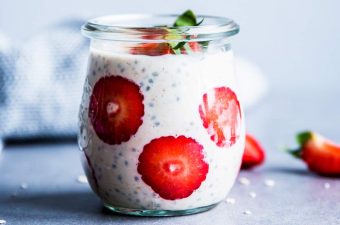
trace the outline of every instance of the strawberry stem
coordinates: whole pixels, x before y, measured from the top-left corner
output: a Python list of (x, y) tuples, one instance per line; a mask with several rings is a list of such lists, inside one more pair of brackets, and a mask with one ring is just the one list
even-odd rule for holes
[(286, 151), (292, 155), (293, 156), (300, 159), (302, 155), (303, 148), (307, 141), (309, 141), (312, 137), (312, 132), (310, 131), (303, 131), (305, 132), (301, 132), (296, 135), (296, 140), (299, 146), (297, 149), (287, 149)]
[(299, 148), (297, 149), (293, 149), (295, 150), (289, 149), (286, 150), (286, 151), (293, 156), (300, 159), (301, 158), (302, 150), (303, 149)]

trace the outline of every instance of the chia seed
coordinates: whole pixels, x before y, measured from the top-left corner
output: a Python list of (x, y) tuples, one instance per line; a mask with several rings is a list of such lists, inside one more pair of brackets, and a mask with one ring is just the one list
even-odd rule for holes
[(158, 72), (154, 72), (153, 71), (152, 76), (156, 77), (160, 75), (159, 74)]
[(148, 81), (149, 83), (153, 83), (153, 79), (150, 78)]
[(124, 163), (126, 167), (127, 165), (128, 167), (128, 161), (126, 159)]
[(118, 175), (117, 178), (119, 181), (122, 181), (122, 176), (120, 175)]
[(160, 122), (155, 122), (154, 124), (155, 126), (159, 126), (160, 124)]
[(149, 107), (154, 107), (154, 103), (151, 102), (147, 105), (149, 105)]
[(139, 177), (137, 176), (135, 176), (134, 179), (137, 183), (139, 181)]
[(150, 86), (147, 86), (146, 89), (146, 91), (149, 91), (150, 90)]

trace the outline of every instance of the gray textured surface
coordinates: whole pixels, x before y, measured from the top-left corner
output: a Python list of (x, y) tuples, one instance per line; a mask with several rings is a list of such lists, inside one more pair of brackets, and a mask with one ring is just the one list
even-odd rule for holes
[[(293, 134), (301, 129), (312, 128), (321, 132), (339, 142), (340, 130), (334, 123), (339, 122), (340, 108), (336, 103), (340, 91), (320, 91), (314, 90), (313, 94), (307, 92), (294, 94), (286, 92), (275, 90), (255, 108), (247, 112), (248, 129), (261, 139), (267, 151), (267, 161), (265, 165), (252, 171), (241, 172), (240, 176), (249, 178), (252, 183), (247, 187), (237, 182), (229, 196), (237, 199), (234, 205), (223, 203), (214, 209), (208, 212), (190, 216), (167, 218), (145, 218), (129, 217), (105, 213), (99, 201), (86, 184), (77, 183), (76, 179), (82, 172), (77, 148), (75, 144), (11, 146), (5, 148), (0, 160), (0, 219), (5, 219), (8, 224), (132, 224), (189, 225), (212, 224), (216, 225), (229, 224), (251, 225), (258, 224), (284, 224), (333, 225), (340, 224), (340, 179), (318, 177), (308, 172), (303, 164), (280, 151), (284, 144), (293, 145)], [(264, 185), (265, 179), (275, 179), (276, 185), (271, 188)], [(258, 196), (253, 200), (248, 195), (253, 190)], [(20, 189), (21, 183), (27, 183), (28, 189)], [(244, 215), (244, 210), (250, 210), (253, 215)], [(329, 189), (324, 188), (325, 183), (331, 184)]]

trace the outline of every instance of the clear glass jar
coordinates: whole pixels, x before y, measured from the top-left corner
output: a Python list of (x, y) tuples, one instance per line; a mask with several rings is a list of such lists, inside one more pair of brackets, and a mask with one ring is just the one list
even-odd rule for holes
[(82, 152), (83, 166), (93, 191), (99, 196), (107, 208), (116, 212), (135, 215), (152, 216), (162, 216), (190, 214), (204, 211), (214, 207), (225, 198), (234, 183), (240, 167), (244, 146), (245, 133), (243, 112), (239, 101), (232, 54), (229, 37), (239, 32), (238, 26), (231, 19), (208, 16), (198, 16), (197, 21), (204, 19), (200, 26), (171, 27), (178, 15), (122, 15), (101, 17), (90, 21), (82, 27), (83, 34), (91, 39), (88, 69), (79, 116), (79, 145)]

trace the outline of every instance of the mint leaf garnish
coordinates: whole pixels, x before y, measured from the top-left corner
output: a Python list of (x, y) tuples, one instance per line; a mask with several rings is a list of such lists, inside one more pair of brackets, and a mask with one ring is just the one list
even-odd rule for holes
[(172, 48), (175, 50), (180, 49), (187, 43), (185, 42), (180, 42)]
[[(189, 26), (199, 26), (205, 20), (203, 19), (197, 23), (197, 19), (196, 16), (191, 10), (187, 10), (181, 15), (177, 18), (173, 25), (174, 27)], [(175, 54), (181, 54), (182, 52), (181, 50), (185, 51), (186, 53), (190, 53), (192, 50), (188, 42), (182, 41), (184, 42), (172, 43), (174, 42), (170, 43), (169, 44)], [(208, 42), (202, 43), (200, 41), (201, 46), (206, 47), (208, 43)], [(190, 36), (187, 36), (186, 39), (190, 40)]]
[(182, 26), (196, 26), (197, 24), (196, 16), (195, 15), (191, 10), (187, 10), (181, 15), (177, 18), (174, 24), (175, 27)]
[(202, 18), (202, 20), (195, 25), (198, 26), (202, 24), (204, 20), (204, 18)]

